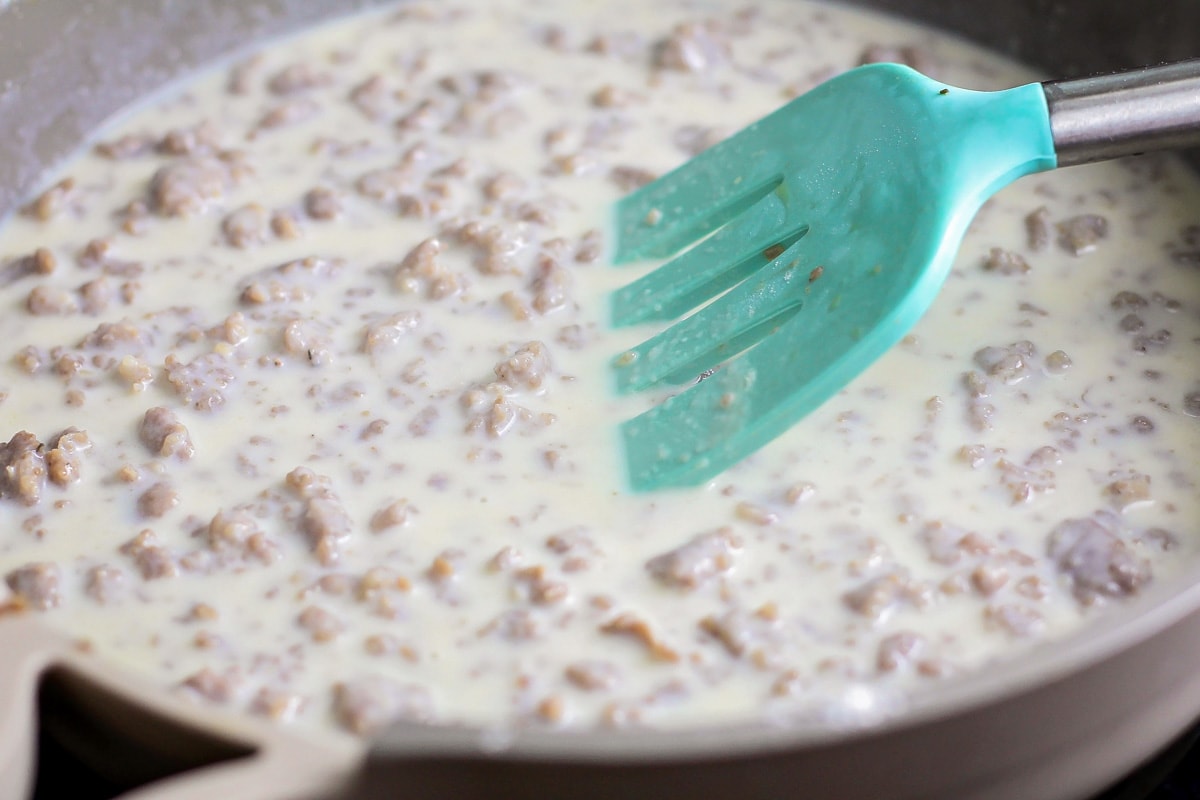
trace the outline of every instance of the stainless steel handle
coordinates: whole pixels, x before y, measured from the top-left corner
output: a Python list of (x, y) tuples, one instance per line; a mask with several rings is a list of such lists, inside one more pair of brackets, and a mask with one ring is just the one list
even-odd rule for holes
[(1043, 83), (1049, 110), (1051, 130), (1060, 166), (1068, 166), (1153, 151), (1200, 145), (1200, 58), (1186, 61), (1113, 74), (1070, 80), (1051, 81)]

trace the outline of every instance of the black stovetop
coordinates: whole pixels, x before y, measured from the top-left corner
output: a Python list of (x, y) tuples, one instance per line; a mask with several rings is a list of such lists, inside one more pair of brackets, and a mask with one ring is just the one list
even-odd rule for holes
[[(1200, 800), (1200, 723), (1180, 737), (1147, 763), (1093, 800)], [(39, 746), (37, 783), (33, 800), (60, 800), (65, 797), (74, 800), (109, 800), (132, 788), (113, 785), (88, 772), (84, 767), (71, 759), (55, 742), (42, 736)]]
[(1194, 727), (1182, 735), (1147, 763), (1107, 791), (1098, 796), (1095, 800), (1200, 800), (1200, 722)]

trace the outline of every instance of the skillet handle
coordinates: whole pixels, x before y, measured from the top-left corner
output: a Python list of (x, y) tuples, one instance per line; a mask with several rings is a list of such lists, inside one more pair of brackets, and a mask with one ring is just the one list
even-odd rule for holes
[(0, 798), (28, 798), (34, 790), (39, 726), (62, 745), (64, 749), (118, 790), (134, 787), (120, 795), (120, 800), (211, 800), (216, 797), (243, 800), (307, 800), (335, 795), (349, 782), (362, 757), (362, 744), (341, 738), (296, 734), (269, 723), (193, 706), (110, 668), (82, 651), (66, 637), (49, 630), (32, 615), (0, 619)]
[(1148, 68), (1071, 80), (1048, 81), (1042, 84), (1046, 97), (1052, 134), (1059, 166), (1067, 166), (1138, 154), (1148, 151), (1183, 148), (1200, 144), (1200, 58)]
[(273, 731), (260, 738), (253, 753), (246, 757), (181, 773), (120, 795), (116, 800), (273, 800), (318, 800), (322, 798), (342, 797), (351, 771), (350, 766), (317, 746), (296, 736)]
[(0, 797), (21, 798), (29, 796), (33, 790), (37, 721), (37, 693), (41, 673), (56, 658), (63, 643), (24, 618), (0, 619)]

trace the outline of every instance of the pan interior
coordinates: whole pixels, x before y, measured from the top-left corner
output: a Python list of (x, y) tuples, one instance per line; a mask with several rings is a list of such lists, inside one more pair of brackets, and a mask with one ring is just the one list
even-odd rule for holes
[[(241, 46), (259, 32), (284, 30), (307, 23), (321, 14), (316, 4), (295, 6), (285, 19), (272, 18), (268, 4), (215, 3), (203, 14), (176, 7), (125, 6), (89, 3), (80, 6), (80, 28), (94, 32), (93, 37), (72, 44), (79, 52), (67, 52), (66, 37), (56, 42), (50, 22), (62, 11), (50, 0), (35, 4), (12, 3), (2, 14), (21, 13), (31, 34), (17, 49), (1, 57), (0, 74), (16, 76), (0, 99), (0, 112), (32, 96), (51, 98), (26, 115), (0, 114), (3, 125), (20, 124), (14, 135), (0, 137), (4, 150), (0, 155), (1, 200), (10, 206), (34, 184), (47, 164), (59, 162), (107, 115), (133, 97), (214, 56)], [(1022, 685), (1100, 658), (1162, 628), (1191, 609), (1197, 600), (1191, 587), (1194, 576), (1187, 575), (1148, 593), (1147, 597), (1113, 613), (1112, 619), (1121, 623), (1108, 630), (1089, 630), (1070, 641), (1036, 653), (1006, 674), (981, 675), (950, 683), (944, 692), (915, 708), (912, 718), (944, 712), (955, 705), (1000, 695)], [(988, 27), (985, 38), (1012, 43), (1018, 30), (1043, 39), (1020, 44), (1022, 54), (1029, 55), (1049, 41), (1060, 42), (1063, 30), (1088, 30), (1090, 26), (1112, 31), (1110, 48), (1047, 48), (1064, 74), (1094, 68), (1103, 54), (1106, 65), (1135, 63), (1175, 55), (1196, 46), (1184, 38), (1199, 25), (1184, 26), (1180, 20), (1196, 10), (1184, 2), (1161, 13), (1163, 37), (1135, 37), (1123, 43), (1112, 15), (1124, 13), (1125, 3), (1101, 10), (1101, 3), (1089, 3), (1069, 22), (1057, 16), (1056, 26), (1030, 26), (1027, 14), (1040, 11), (1020, 4), (1009, 4), (994, 28)], [(181, 46), (177, 48), (126, 49), (108, 46), (128, 30), (147, 29), (160, 23)], [(109, 61), (105, 85), (94, 84), (97, 73), (86, 65), (101, 52)], [(915, 15), (956, 14), (955, 6), (918, 4)], [(745, 731), (746, 741), (778, 735), (755, 724)], [(531, 735), (531, 746), (557, 748), (556, 738)], [(70, 680), (57, 677), (49, 681), (51, 701)], [(964, 18), (942, 17), (939, 22), (962, 22), (962, 30), (971, 30), (971, 14), (960, 14)], [(614, 738), (612, 748), (626, 752), (635, 748), (636, 738), (619, 744)], [(244, 752), (222, 752), (216, 757), (233, 759)], [(44, 135), (30, 135), (41, 124)], [(729, 742), (739, 742), (739, 734), (731, 733)], [(795, 741), (795, 731), (780, 736)], [(31, 57), (41, 43), (41, 57)], [(691, 736), (679, 738), (685, 748)]]

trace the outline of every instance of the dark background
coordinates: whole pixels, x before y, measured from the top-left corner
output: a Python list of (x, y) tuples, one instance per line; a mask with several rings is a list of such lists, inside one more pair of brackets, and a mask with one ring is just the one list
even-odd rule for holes
[[(1098, 796), (1094, 800), (1200, 800), (1200, 723), (1145, 765), (1107, 791)], [(70, 757), (58, 743), (49, 736), (43, 735), (39, 739), (39, 760), (36, 788), (33, 800), (108, 800), (134, 787), (117, 785), (105, 780)]]

